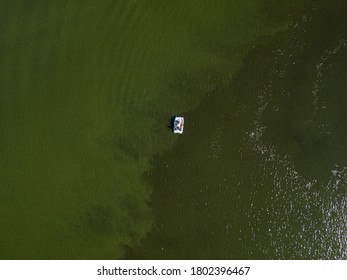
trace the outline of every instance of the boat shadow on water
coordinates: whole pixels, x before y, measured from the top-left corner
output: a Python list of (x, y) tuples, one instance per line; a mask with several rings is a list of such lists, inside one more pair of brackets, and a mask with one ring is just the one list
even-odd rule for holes
[(174, 130), (174, 123), (176, 116), (177, 115), (172, 115), (167, 124), (166, 126), (172, 133)]

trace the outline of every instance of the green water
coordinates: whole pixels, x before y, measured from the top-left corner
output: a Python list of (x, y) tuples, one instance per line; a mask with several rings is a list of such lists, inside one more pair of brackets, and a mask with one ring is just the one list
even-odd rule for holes
[[(271, 258), (324, 258), (331, 259), (347, 257), (346, 193), (347, 177), (346, 163), (347, 135), (344, 125), (347, 114), (344, 104), (347, 99), (345, 78), (347, 53), (346, 4), (342, 1), (267, 1), (263, 0), (177, 1), (142, 0), (120, 1), (29, 1), (19, 0), (0, 2), (0, 242), (2, 259), (67, 259), (162, 258), (166, 259)], [(185, 134), (178, 136), (170, 133), (167, 124), (172, 114), (183, 114), (186, 121)]]

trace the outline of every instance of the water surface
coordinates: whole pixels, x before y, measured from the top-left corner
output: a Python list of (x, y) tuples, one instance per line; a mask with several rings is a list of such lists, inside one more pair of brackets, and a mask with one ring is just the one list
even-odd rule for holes
[[(344, 14), (346, 6), (343, 1), (335, 0), (333, 5), (320, 2), (250, 0), (246, 1), (135, 1), (26, 1), (3, 1), (0, 5), (0, 146), (1, 152), (0, 167), (1, 259), (189, 258), (346, 258), (346, 162), (344, 158), (347, 135), (344, 130), (346, 89), (346, 35)], [(180, 136), (174, 135), (166, 128), (171, 114), (183, 114), (186, 119), (185, 133)]]

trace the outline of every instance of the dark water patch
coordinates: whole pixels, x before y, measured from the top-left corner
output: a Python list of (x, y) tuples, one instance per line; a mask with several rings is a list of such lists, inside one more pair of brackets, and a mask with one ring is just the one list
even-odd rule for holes
[[(155, 227), (139, 247), (128, 251), (128, 258), (169, 259), (332, 259), (346, 258), (345, 194), (347, 184), (345, 162), (343, 158), (345, 148), (344, 131), (336, 129), (344, 122), (339, 117), (345, 116), (344, 105), (337, 100), (344, 100), (345, 84), (342, 78), (345, 66), (345, 32), (343, 28), (334, 29), (335, 23), (344, 21), (336, 7), (344, 8), (338, 0), (331, 9), (325, 5), (308, 4), (307, 8), (286, 32), (260, 38), (261, 42), (250, 51), (240, 72), (232, 77), (231, 81), (211, 90), (211, 94), (194, 110), (185, 112), (186, 128), (174, 149), (154, 159), (152, 172), (144, 174), (150, 185), (154, 186), (151, 203), (155, 216)], [(333, 23), (328, 23), (325, 14), (336, 17)], [(190, 88), (189, 84), (183, 85), (184, 89)]]
[(343, 130), (338, 131), (338, 125), (341, 121), (340, 116), (345, 114), (344, 108), (331, 105), (345, 99), (343, 80), (340, 69), (344, 67), (346, 48), (345, 38), (347, 30), (336, 29), (336, 21), (342, 20), (337, 13), (333, 22), (321, 14), (331, 13), (321, 8), (310, 14), (306, 15), (300, 28), (305, 29), (298, 34), (295, 27), (289, 37), (296, 42), (290, 49), (287, 44), (277, 44), (278, 51), (266, 64), (267, 73), (265, 77), (267, 84), (262, 86), (262, 91), (272, 91), (271, 102), (268, 109), (264, 113), (264, 125), (266, 129), (264, 136), (267, 142), (275, 144), (282, 153), (288, 155), (293, 159), (299, 170), (312, 179), (317, 178), (322, 179), (328, 177), (335, 164), (342, 165), (347, 164), (341, 155), (345, 152), (345, 143)]
[[(226, 258), (247, 257), (246, 249), (251, 247), (251, 244), (230, 241), (244, 237), (247, 230), (245, 213), (239, 211), (243, 208), (238, 200), (240, 195), (238, 187), (233, 184), (237, 167), (242, 162), (238, 153), (239, 148), (242, 141), (242, 131), (247, 130), (247, 122), (239, 112), (237, 99), (230, 98), (234, 88), (230, 86), (217, 90), (193, 112), (188, 112), (184, 114), (187, 125), (184, 133), (177, 142), (177, 148), (154, 160), (152, 164), (156, 167), (145, 176), (154, 187), (151, 206), (153, 207), (156, 219), (154, 229), (138, 251), (134, 252), (131, 258), (154, 258), (158, 259), (167, 258), (183, 259)], [(245, 254), (236, 255), (235, 252), (242, 252), (245, 248)], [(211, 108), (219, 108), (219, 110), (211, 112)], [(247, 181), (247, 174), (242, 173), (245, 177)], [(246, 194), (249, 190), (243, 189)]]

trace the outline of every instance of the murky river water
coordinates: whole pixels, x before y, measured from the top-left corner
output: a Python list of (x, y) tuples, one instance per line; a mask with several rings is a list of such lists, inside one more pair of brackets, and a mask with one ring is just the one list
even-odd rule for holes
[[(0, 216), (0, 259), (88, 259), (92, 258), (239, 259), (347, 259), (347, 253), (347, 147), (346, 116), (347, 86), (345, 76), (347, 72), (347, 30), (345, 1), (267, 1), (263, 0), (233, 1), (109, 1), (3, 1), (0, 5)], [(172, 114), (182, 114), (185, 118), (185, 134), (176, 136), (166, 128)]]

